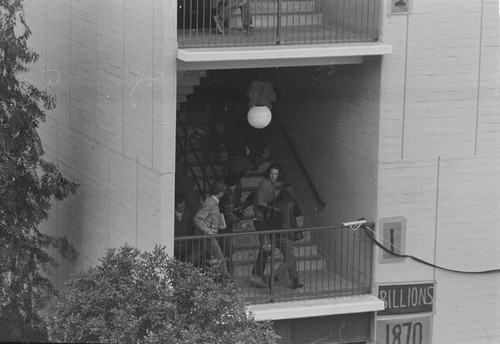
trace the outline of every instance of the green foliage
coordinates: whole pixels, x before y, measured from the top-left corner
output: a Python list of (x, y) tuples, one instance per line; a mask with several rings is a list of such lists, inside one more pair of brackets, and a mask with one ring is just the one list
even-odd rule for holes
[(190, 265), (168, 257), (163, 247), (156, 247), (152, 252), (142, 252), (129, 246), (125, 246), (117, 250), (109, 250), (100, 265), (77, 274), (67, 283), (67, 288), (53, 304), (50, 312), (49, 329), (50, 340), (69, 342), (142, 343), (158, 343), (249, 344), (276, 343), (277, 337), (268, 322), (258, 322), (246, 313), (243, 301), (238, 291), (230, 285), (225, 287), (215, 282), (213, 278)]
[(31, 32), (26, 24), (21, 0), (0, 0), (0, 338), (7, 340), (43, 340), (45, 326), (38, 313), (50, 296), (56, 292), (43, 272), (55, 264), (54, 259), (46, 252), (46, 248), (52, 248), (66, 256), (71, 256), (73, 251), (65, 238), (59, 238), (41, 233), (38, 229), (39, 224), (47, 218), (52, 199), (61, 200), (71, 193), (75, 192), (77, 185), (65, 179), (54, 164), (42, 159), (44, 152), (39, 136), (36, 131), (40, 122), (45, 120), (45, 111), (54, 108), (56, 100), (45, 92), (24, 81), (20, 81), (20, 75), (28, 71), (26, 65), (37, 61), (39, 55), (27, 47), (27, 42)]

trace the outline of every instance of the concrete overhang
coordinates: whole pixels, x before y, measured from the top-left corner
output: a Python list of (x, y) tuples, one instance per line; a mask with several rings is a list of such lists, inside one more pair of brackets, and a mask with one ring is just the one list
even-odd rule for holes
[(373, 295), (361, 295), (357, 296), (340, 297), (321, 299), (298, 301), (278, 303), (253, 305), (247, 306), (247, 311), (253, 314), (256, 320), (279, 320), (301, 318), (335, 315), (372, 312), (379, 311), (384, 309), (384, 302)]
[(248, 47), (218, 48), (205, 48), (177, 49), (177, 70), (196, 70), (219, 69), (251, 68), (286, 67), (316, 65), (349, 64), (360, 64), (365, 56), (385, 55), (392, 53), (392, 45), (377, 42), (369, 43), (350, 43), (306, 45), (291, 45)]

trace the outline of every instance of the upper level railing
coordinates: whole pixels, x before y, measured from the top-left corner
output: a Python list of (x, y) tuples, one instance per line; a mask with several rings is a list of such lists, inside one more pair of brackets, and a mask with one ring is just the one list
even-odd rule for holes
[[(370, 239), (362, 229), (354, 230), (341, 226), (304, 228), (297, 229), (251, 232), (175, 238), (174, 254), (178, 259), (190, 262), (202, 268), (217, 262), (215, 252), (209, 252), (215, 247), (210, 241), (216, 241), (226, 257), (226, 264), (235, 286), (239, 288), (246, 299), (253, 304), (323, 298), (335, 296), (350, 296), (370, 293), (372, 276), (372, 245)], [(264, 235), (268, 236), (274, 248), (267, 261), (262, 278), (264, 286), (255, 284), (251, 277), (261, 245), (260, 240)], [(299, 282), (304, 285), (293, 290), (289, 272), (291, 263), (295, 265)], [(283, 238), (288, 236), (293, 237), (293, 232), (302, 232), (304, 237), (300, 240), (284, 242)], [(287, 247), (293, 249), (293, 260), (287, 252)]]
[[(380, 9), (381, 0), (245, 0), (178, 0), (178, 42), (179, 48), (283, 45), (371, 42), (378, 40)], [(217, 29), (217, 21), (213, 18), (217, 18), (220, 29)], [(237, 7), (241, 2), (245, 2), (243, 6)]]

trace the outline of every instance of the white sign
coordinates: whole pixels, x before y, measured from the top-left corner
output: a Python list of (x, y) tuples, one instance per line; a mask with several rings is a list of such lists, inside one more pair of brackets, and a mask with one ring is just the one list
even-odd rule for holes
[(425, 315), (427, 316), (411, 317), (404, 316), (392, 317), (381, 317), (376, 319), (376, 344), (431, 344), (431, 323), (432, 315)]
[(410, 9), (410, 0), (390, 0), (390, 13), (393, 14), (405, 14), (409, 13)]

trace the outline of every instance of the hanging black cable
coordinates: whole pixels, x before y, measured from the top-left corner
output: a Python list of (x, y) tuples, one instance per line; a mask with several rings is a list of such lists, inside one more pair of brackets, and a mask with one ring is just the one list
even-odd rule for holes
[(379, 247), (392, 255), (403, 258), (410, 258), (418, 262), (432, 267), (451, 272), (467, 274), (484, 274), (489, 273), (500, 272), (500, 269), (496, 269), (479, 271), (467, 271), (451, 269), (443, 267), (430, 263), (419, 258), (411, 255), (403, 254), (399, 254), (392, 251), (387, 248), (382, 244), (373, 236), (374, 230), (372, 229), (375, 226), (373, 222), (369, 222), (361, 225), (361, 226), (370, 239)]

